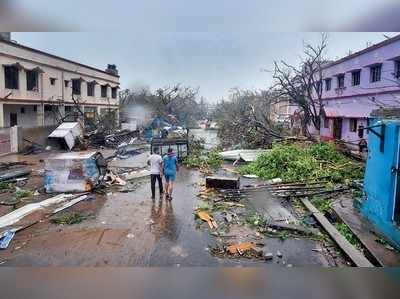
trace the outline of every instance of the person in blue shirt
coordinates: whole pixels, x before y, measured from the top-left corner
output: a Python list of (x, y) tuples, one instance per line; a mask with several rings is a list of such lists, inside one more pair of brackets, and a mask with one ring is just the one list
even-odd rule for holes
[(166, 197), (167, 199), (172, 200), (172, 194), (174, 181), (176, 180), (176, 174), (179, 169), (178, 162), (177, 158), (172, 148), (168, 148), (168, 153), (163, 158), (163, 173), (166, 181), (165, 186)]

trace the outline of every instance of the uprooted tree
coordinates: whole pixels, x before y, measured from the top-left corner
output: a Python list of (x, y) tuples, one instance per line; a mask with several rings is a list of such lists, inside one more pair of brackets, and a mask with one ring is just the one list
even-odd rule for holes
[(175, 84), (175, 85), (159, 88), (152, 92), (149, 88), (141, 88), (134, 90), (127, 89), (120, 92), (120, 103), (121, 111), (125, 111), (129, 110), (129, 107), (135, 105), (140, 105), (145, 107), (151, 111), (153, 116), (162, 117), (175, 116), (180, 123), (185, 123), (190, 126), (196, 118), (197, 106), (198, 106), (197, 99), (199, 88), (195, 88), (188, 86), (184, 86), (180, 84)]
[[(85, 103), (81, 98), (73, 95), (72, 94), (71, 101), (68, 105), (72, 108), (67, 112), (65, 109), (66, 105), (61, 99), (57, 101), (57, 104), (52, 107), (51, 112), (53, 117), (57, 124), (60, 124), (66, 121), (73, 121), (82, 120), (85, 124), (85, 128), (89, 131), (95, 131), (102, 132), (105, 134), (110, 134), (116, 130), (118, 126), (118, 116), (107, 98), (108, 104), (102, 113), (99, 114), (95, 111), (93, 117), (87, 117), (87, 115), (82, 108)], [(64, 107), (64, 110), (59, 108)]]
[(274, 62), (273, 78), (276, 82), (271, 89), (280, 97), (289, 99), (292, 105), (297, 106), (302, 118), (301, 121), (303, 132), (309, 136), (308, 129), (311, 124), (319, 132), (321, 125), (321, 114), (323, 110), (322, 88), (323, 72), (323, 67), (329, 62), (326, 58), (326, 53), (328, 42), (328, 36), (322, 33), (320, 42), (316, 45), (312, 45), (308, 43), (304, 44), (304, 49), (300, 64), (296, 66), (288, 63), (283, 60)]
[(223, 144), (229, 146), (238, 144), (245, 148), (269, 147), (274, 139), (282, 139), (282, 128), (279, 128), (276, 123), (271, 120), (272, 115), (271, 110), (276, 100), (272, 93), (264, 91), (243, 90), (235, 88), (230, 91), (229, 100), (223, 100), (217, 104), (214, 113), (214, 118), (218, 125), (218, 134)]

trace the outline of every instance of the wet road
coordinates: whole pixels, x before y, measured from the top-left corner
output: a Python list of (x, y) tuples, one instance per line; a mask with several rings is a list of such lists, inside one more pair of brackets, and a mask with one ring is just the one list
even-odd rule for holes
[[(172, 203), (158, 198), (150, 200), (150, 178), (144, 178), (131, 182), (129, 187), (136, 190), (126, 193), (119, 192), (117, 187), (108, 188), (106, 196), (96, 195), (94, 199), (82, 202), (74, 206), (69, 210), (91, 212), (94, 218), (75, 225), (52, 225), (47, 219), (29, 228), (17, 233), (9, 248), (0, 252), (1, 266), (173, 266), (269, 266), (287, 264), (298, 266), (313, 265), (328, 266), (329, 262), (322, 254), (313, 250), (321, 245), (317, 242), (307, 239), (288, 239), (283, 242), (276, 238), (267, 238), (263, 239), (267, 251), (274, 253), (279, 249), (285, 258), (267, 262), (258, 260), (217, 258), (210, 254), (207, 247), (217, 241), (209, 232), (206, 224), (197, 229), (193, 211), (202, 202), (197, 197), (199, 185), (204, 179), (197, 171), (181, 168), (178, 174)], [(116, 166), (131, 165), (138, 167), (145, 165), (146, 155), (139, 155), (132, 159), (116, 162)], [(8, 157), (7, 160), (29, 160), (38, 164), (31, 166), (37, 170), (43, 167), (39, 159), (45, 157), (36, 155), (31, 157), (21, 156)], [(261, 208), (268, 199), (262, 194), (248, 202), (254, 207)], [(38, 176), (33, 180), (37, 185), (40, 181)]]

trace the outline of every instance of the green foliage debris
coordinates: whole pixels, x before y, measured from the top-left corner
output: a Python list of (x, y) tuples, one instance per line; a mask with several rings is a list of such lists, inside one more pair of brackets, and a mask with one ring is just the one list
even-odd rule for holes
[(208, 170), (211, 169), (218, 169), (222, 165), (223, 161), (219, 155), (219, 151), (216, 149), (209, 150), (205, 150), (203, 146), (205, 140), (199, 139), (191, 139), (190, 142), (190, 153), (183, 161), (184, 165), (190, 168), (196, 168)]
[(245, 220), (247, 224), (248, 224), (253, 227), (265, 227), (267, 224), (267, 219), (261, 215), (256, 213), (257, 214), (248, 215)]
[(336, 223), (335, 226), (340, 233), (353, 245), (358, 249), (362, 251), (363, 247), (359, 240), (357, 238), (352, 232), (348, 226), (344, 223)]
[(332, 208), (333, 200), (330, 198), (324, 198), (319, 196), (315, 196), (311, 201), (312, 204), (320, 211), (324, 213), (329, 212), (331, 212)]
[(33, 195), (33, 193), (31, 191), (22, 189), (20, 189), (15, 192), (15, 198), (19, 199), (32, 197)]
[(56, 217), (51, 219), (50, 222), (54, 223), (55, 224), (63, 224), (70, 225), (79, 223), (85, 220), (93, 218), (93, 215), (88, 213), (69, 212)]
[(274, 144), (272, 150), (259, 156), (255, 161), (241, 168), (241, 174), (254, 174), (262, 178), (267, 179), (280, 178), (284, 181), (295, 181), (318, 180), (323, 179), (335, 183), (344, 183), (350, 179), (359, 179), (363, 177), (364, 167), (358, 163), (345, 156), (337, 151), (334, 143), (330, 142), (302, 146), (297, 144)]
[(287, 239), (291, 236), (289, 232), (284, 230), (280, 232), (278, 236), (278, 237), (281, 241), (285, 241)]
[(10, 185), (8, 183), (4, 182), (0, 182), (0, 192), (6, 192), (10, 190)]

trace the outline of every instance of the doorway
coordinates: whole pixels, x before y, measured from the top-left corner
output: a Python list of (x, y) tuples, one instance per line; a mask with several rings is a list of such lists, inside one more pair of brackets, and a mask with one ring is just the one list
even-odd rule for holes
[(10, 113), (10, 127), (16, 126), (18, 124), (17, 117), (17, 113)]
[(337, 140), (340, 140), (342, 136), (342, 118), (334, 118), (333, 121), (333, 138)]

